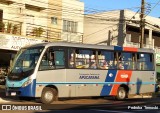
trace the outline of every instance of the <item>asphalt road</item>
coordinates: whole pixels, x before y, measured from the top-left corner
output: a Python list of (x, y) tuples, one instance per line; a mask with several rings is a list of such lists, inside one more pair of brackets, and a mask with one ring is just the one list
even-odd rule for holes
[[(2, 104), (4, 108), (4, 106), (7, 105), (11, 106), (12, 111), (6, 110), (0, 111), (0, 113), (3, 112), (8, 113), (12, 112), (13, 113), (22, 112), (23, 109), (23, 113), (83, 113), (81, 112), (86, 113), (137, 113), (142, 112), (156, 113), (160, 113), (160, 97), (150, 98), (139, 98), (127, 99), (123, 101), (117, 101), (112, 98), (113, 97), (97, 98), (77, 98), (65, 99), (61, 99), (49, 105), (47, 105), (41, 104), (39, 100), (32, 100), (28, 101), (24, 100), (19, 100), (18, 98), (14, 97), (10, 98), (6, 98), (4, 94), (3, 95), (4, 91), (1, 90), (0, 95), (1, 96), (0, 101), (0, 109), (2, 109)], [(26, 110), (31, 109), (28, 111)], [(41, 110), (42, 108), (42, 112)]]

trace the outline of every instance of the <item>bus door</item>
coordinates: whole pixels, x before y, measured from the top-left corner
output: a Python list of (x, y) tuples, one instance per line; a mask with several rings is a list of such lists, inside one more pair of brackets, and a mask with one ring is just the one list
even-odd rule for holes
[(66, 80), (65, 73), (66, 75), (65, 70), (65, 57), (64, 50), (62, 49), (53, 49), (51, 48), (47, 50), (44, 54), (41, 60), (41, 62), (39, 66), (39, 69), (37, 73), (37, 84), (40, 85), (46, 85), (44, 86), (51, 85), (57, 85), (58, 83), (65, 82)]

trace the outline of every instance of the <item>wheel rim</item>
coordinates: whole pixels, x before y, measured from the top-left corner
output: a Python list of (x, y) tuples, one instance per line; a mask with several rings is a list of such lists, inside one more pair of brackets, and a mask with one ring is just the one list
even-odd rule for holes
[(47, 91), (44, 96), (46, 101), (48, 102), (52, 101), (52, 100), (54, 96), (52, 92), (51, 91)]
[(122, 99), (124, 99), (126, 95), (125, 91), (124, 90), (120, 90), (119, 93), (119, 97)]

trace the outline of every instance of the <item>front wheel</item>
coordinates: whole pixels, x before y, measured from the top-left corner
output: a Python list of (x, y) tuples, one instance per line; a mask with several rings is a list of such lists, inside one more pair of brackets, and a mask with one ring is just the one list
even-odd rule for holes
[(55, 99), (56, 101), (57, 95), (57, 90), (49, 87), (47, 87), (43, 89), (41, 97), (41, 102), (45, 104), (49, 104), (53, 102)]
[(127, 95), (127, 92), (124, 87), (119, 87), (118, 91), (117, 92), (116, 99), (118, 100), (122, 100), (126, 99)]

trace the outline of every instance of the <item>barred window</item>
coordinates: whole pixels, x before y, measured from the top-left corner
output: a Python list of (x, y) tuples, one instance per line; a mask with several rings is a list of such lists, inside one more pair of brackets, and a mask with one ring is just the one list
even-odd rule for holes
[(63, 20), (63, 31), (65, 32), (69, 32), (76, 33), (77, 31), (78, 22), (71, 21), (65, 20)]

